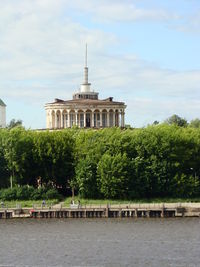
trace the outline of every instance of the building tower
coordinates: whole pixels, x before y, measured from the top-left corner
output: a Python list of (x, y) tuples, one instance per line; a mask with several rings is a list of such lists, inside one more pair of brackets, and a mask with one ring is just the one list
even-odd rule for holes
[(6, 126), (6, 106), (4, 102), (0, 99), (0, 128), (5, 128)]
[(86, 45), (85, 55), (85, 59), (84, 76), (84, 80), (82, 84), (81, 85), (80, 90), (79, 92), (74, 94), (73, 97), (73, 99), (94, 99), (98, 100), (98, 93), (93, 91), (91, 91), (91, 83), (88, 82), (88, 74), (87, 57), (87, 43)]
[(95, 128), (118, 127), (125, 127), (125, 110), (126, 106), (124, 102), (113, 101), (113, 97), (109, 97), (105, 99), (101, 100), (98, 97), (99, 93), (90, 89), (91, 85), (88, 81), (87, 49), (87, 44), (86, 46), (85, 57), (84, 76), (84, 80), (80, 87), (80, 91), (73, 94), (73, 100), (62, 100), (56, 98), (54, 102), (45, 104), (46, 116), (46, 129), (55, 129), (70, 128), (74, 126), (81, 128)]

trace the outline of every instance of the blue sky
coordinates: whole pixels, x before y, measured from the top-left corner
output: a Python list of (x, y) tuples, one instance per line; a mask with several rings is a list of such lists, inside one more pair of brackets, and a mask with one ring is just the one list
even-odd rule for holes
[(54, 98), (71, 99), (73, 93), (77, 91), (83, 79), (83, 71), (85, 43), (88, 43), (89, 78), (93, 89), (99, 92), (100, 98), (105, 98), (111, 96), (116, 100), (124, 101), (127, 105), (126, 116), (126, 123), (136, 127), (142, 127), (156, 120), (162, 121), (173, 114), (177, 114), (185, 118), (189, 121), (200, 116), (200, 0), (195, 0), (78, 0), (9, 0), (0, 2), (0, 96), (7, 105), (7, 123), (13, 118), (23, 120), (24, 125), (28, 128), (45, 128), (45, 118), (44, 103), (52, 102)]

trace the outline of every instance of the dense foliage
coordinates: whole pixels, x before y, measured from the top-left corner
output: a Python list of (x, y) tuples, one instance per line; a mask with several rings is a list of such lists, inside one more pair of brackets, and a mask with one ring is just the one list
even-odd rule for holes
[(15, 187), (11, 189), (12, 188), (1, 189), (0, 192), (0, 198), (2, 201), (21, 200), (35, 200), (48, 199), (46, 200), (55, 199), (61, 199), (62, 197), (55, 188), (42, 187), (37, 189), (32, 186), (22, 186), (20, 187)]
[[(190, 126), (180, 127), (175, 124), (158, 124), (141, 129), (130, 129), (122, 130), (118, 128), (112, 128), (100, 130), (87, 130), (71, 129), (51, 132), (47, 131), (39, 132), (28, 130), (18, 127), (11, 129), (0, 129), (0, 188), (8, 188), (11, 180), (13, 185), (23, 189), (26, 184), (31, 188), (30, 191), (38, 187), (38, 181), (40, 181), (42, 188), (48, 188), (57, 189), (67, 196), (71, 193), (71, 189), (75, 190), (75, 193), (87, 198), (111, 198), (115, 199), (119, 198), (124, 199), (163, 197), (195, 197), (200, 196), (200, 186), (199, 182), (200, 172), (200, 129)], [(28, 195), (33, 199), (33, 195), (29, 191)]]

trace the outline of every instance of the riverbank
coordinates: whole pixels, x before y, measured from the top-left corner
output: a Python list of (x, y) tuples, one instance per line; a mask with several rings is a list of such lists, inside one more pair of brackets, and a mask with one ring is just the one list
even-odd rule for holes
[(34, 208), (19, 208), (21, 207), (13, 208), (0, 208), (0, 219), (25, 218), (121, 218), (125, 217), (134, 218), (152, 218), (159, 217), (157, 218), (180, 217), (200, 217), (200, 203), (164, 203), (160, 204), (152, 203), (140, 203), (136, 204), (114, 204), (113, 205), (105, 204), (98, 205), (92, 204), (86, 205), (77, 204), (73, 204), (68, 207), (63, 206), (62, 204), (54, 206), (32, 207)]
[[(61, 201), (57, 199), (45, 200), (45, 206), (53, 208), (54, 207), (60, 207), (61, 204), (63, 208), (64, 207), (70, 207), (70, 205), (72, 201), (73, 200), (75, 204), (79, 203), (83, 206), (84, 205), (91, 207), (89, 206), (100, 206), (115, 205), (122, 206), (143, 204), (148, 205), (166, 204), (171, 204), (178, 203), (179, 205), (184, 204), (194, 204), (192, 203), (199, 205), (198, 203), (200, 203), (200, 198), (162, 198), (140, 199), (125, 200), (117, 199), (116, 200), (110, 199), (90, 199), (80, 198), (77, 196), (72, 199), (72, 197), (70, 197), (66, 198)], [(4, 201), (0, 201), (0, 202), (4, 202), (3, 203), (4, 208), (36, 208), (34, 207), (40, 208), (44, 205), (42, 204), (44, 200), (45, 199), (37, 200), (33, 200), (29, 199), (31, 200), (20, 200)]]
[[(200, 203), (200, 197), (198, 198), (152, 198), (134, 199), (130, 200), (126, 199), (125, 200), (121, 199), (92, 199), (80, 198), (76, 196), (75, 198), (74, 196), (74, 202), (77, 203), (80, 201), (81, 204), (85, 205), (103, 205), (107, 204), (114, 205), (118, 205), (138, 204), (144, 204), (149, 203), (153, 204), (172, 203)], [(64, 204), (65, 206), (69, 206), (73, 198), (69, 197), (64, 200)]]
[[(35, 206), (38, 207), (42, 207), (43, 200), (13, 200), (11, 201), (0, 201), (0, 208), (18, 208), (31, 208)], [(46, 207), (47, 206), (52, 206), (59, 203), (59, 200), (55, 199), (51, 199), (53, 200), (45, 200)]]

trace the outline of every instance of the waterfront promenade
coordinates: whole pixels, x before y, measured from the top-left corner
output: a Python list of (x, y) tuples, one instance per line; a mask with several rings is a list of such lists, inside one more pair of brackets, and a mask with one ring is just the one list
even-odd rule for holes
[(200, 217), (200, 203), (164, 203), (156, 204), (158, 203), (130, 204), (125, 204), (111, 205), (107, 204), (99, 205), (80, 205), (76, 204), (68, 206), (63, 206), (63, 202), (54, 206), (42, 207), (34, 206), (34, 204), (32, 208), (22, 208), (18, 205), (17, 207), (13, 208), (0, 208), (0, 219), (23, 218), (122, 218), (126, 217), (133, 218), (152, 218), (159, 217), (157, 218), (180, 217)]

